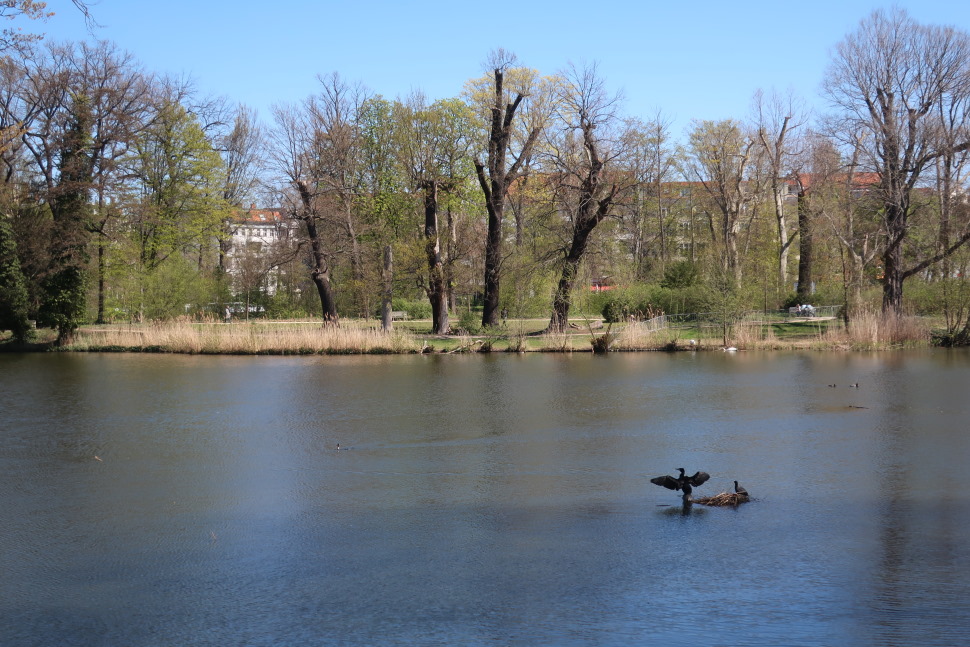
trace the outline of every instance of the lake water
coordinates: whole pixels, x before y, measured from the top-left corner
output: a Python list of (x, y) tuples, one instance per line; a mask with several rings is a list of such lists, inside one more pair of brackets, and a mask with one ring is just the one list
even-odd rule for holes
[[(710, 645), (965, 645), (970, 624), (970, 498), (965, 480), (970, 460), (970, 353), (943, 350), (881, 353), (694, 353), (286, 358), (92, 354), (0, 355), (0, 646), (318, 645), (629, 645), (674, 642)], [(737, 508), (681, 507), (677, 493), (650, 484), (649, 477), (675, 473), (678, 466), (712, 474), (695, 497), (729, 491), (737, 478), (755, 499)]]

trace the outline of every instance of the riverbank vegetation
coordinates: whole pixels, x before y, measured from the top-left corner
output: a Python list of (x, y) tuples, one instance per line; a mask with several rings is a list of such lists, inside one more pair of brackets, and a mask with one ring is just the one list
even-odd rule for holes
[(39, 329), (30, 344), (15, 341), (9, 333), (0, 336), (0, 351), (51, 350), (82, 352), (144, 352), (202, 354), (295, 355), (538, 352), (721, 351), (728, 347), (744, 350), (876, 350), (928, 346), (933, 339), (929, 320), (916, 317), (886, 317), (877, 311), (857, 317), (849, 328), (837, 318), (785, 319), (780, 316), (751, 318), (730, 324), (726, 346), (722, 327), (711, 321), (658, 327), (652, 322), (631, 322), (603, 325), (602, 320), (586, 318), (570, 321), (568, 332), (548, 332), (546, 319), (510, 320), (486, 333), (433, 334), (433, 320), (413, 320), (385, 332), (375, 320), (346, 322), (339, 327), (322, 327), (316, 321), (257, 321), (234, 323), (175, 321), (146, 324), (82, 325), (70, 345), (58, 345), (56, 329)]
[[(595, 65), (539, 72), (498, 49), (454, 97), (431, 102), (419, 93), (390, 99), (336, 73), (320, 75), (318, 89), (301, 103), (278, 107), (266, 122), (228, 97), (202, 97), (185, 81), (155, 74), (110, 43), (29, 44), (0, 54), (0, 325), (23, 349), (35, 334), (31, 322), (55, 333), (54, 345), (73, 350), (145, 349), (199, 353), (276, 353), (636, 350), (692, 348), (881, 348), (938, 341), (953, 345), (970, 343), (970, 203), (967, 182), (970, 118), (970, 35), (957, 29), (917, 23), (900, 9), (868, 15), (834, 50), (825, 86), (834, 113), (812, 116), (797, 98), (757, 90), (751, 114), (718, 121), (695, 121), (685, 134), (672, 133), (664, 115), (629, 115)], [(808, 303), (828, 315), (799, 322), (790, 312)]]

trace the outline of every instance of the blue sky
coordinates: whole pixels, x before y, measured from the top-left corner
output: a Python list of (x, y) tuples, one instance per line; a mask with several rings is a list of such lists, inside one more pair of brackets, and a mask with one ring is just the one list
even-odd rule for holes
[[(523, 64), (552, 74), (568, 63), (596, 62), (611, 88), (624, 91), (626, 113), (648, 119), (659, 111), (673, 122), (674, 135), (680, 136), (692, 119), (746, 118), (755, 90), (791, 92), (824, 109), (818, 90), (834, 46), (873, 10), (893, 5), (854, 0), (795, 3), (694, 0), (690, 2), (538, 1), (494, 3), (512, 8), (504, 25), (487, 14), (489, 3), (421, 1), (371, 2), (304, 0), (167, 1), (97, 0), (91, 9), (100, 26), (93, 36), (112, 41), (133, 54), (148, 70), (191, 76), (202, 93), (221, 95), (254, 108), (268, 121), (273, 103), (294, 103), (317, 91), (317, 75), (335, 72), (391, 99), (419, 89), (431, 100), (458, 95), (467, 79), (481, 75), (487, 52), (499, 46), (516, 53)], [(920, 22), (951, 25), (970, 31), (970, 4), (957, 0), (898, 3)], [(40, 29), (55, 41), (91, 39), (79, 14), (67, 0), (48, 0), (48, 6), (58, 14)]]

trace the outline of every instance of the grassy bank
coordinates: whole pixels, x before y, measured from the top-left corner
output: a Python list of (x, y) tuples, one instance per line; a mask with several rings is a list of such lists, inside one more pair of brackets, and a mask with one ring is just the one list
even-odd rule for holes
[(286, 325), (260, 322), (224, 324), (162, 323), (143, 325), (101, 326), (82, 327), (73, 343), (63, 350), (94, 352), (114, 351), (129, 352), (163, 352), (197, 354), (283, 354), (292, 355), (323, 354), (395, 354), (420, 352), (421, 346), (414, 336), (404, 332), (385, 334), (371, 327), (345, 323), (338, 328), (322, 326), (318, 323), (291, 323)]
[[(603, 326), (599, 321), (575, 320), (566, 334), (544, 334), (547, 319), (512, 320), (489, 334), (439, 336), (430, 334), (430, 321), (413, 321), (397, 324), (390, 333), (381, 332), (376, 321), (343, 320), (338, 328), (320, 326), (319, 321), (257, 321), (226, 324), (179, 322), (86, 326), (80, 329), (73, 344), (57, 350), (84, 352), (157, 352), (199, 354), (275, 354), (284, 355), (331, 354), (380, 354), (490, 352), (590, 352), (597, 344), (601, 350), (634, 351), (717, 350), (729, 345), (744, 350), (878, 350), (906, 347), (927, 347), (933, 342), (929, 322), (917, 317), (885, 317), (876, 312), (856, 317), (848, 329), (837, 319), (816, 319), (783, 321), (744, 321), (726, 329), (709, 324), (652, 330), (646, 322)], [(23, 348), (9, 343), (9, 333), (0, 338), (0, 348), (7, 350), (53, 350), (55, 335), (51, 330), (38, 330), (35, 342)]]

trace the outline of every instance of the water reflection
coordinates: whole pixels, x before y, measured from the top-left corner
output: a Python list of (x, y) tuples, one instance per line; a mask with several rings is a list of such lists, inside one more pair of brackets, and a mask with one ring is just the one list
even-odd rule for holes
[[(969, 621), (970, 499), (949, 477), (970, 462), (966, 390), (969, 356), (951, 351), (886, 354), (618, 354), (607, 357), (549, 356), (314, 358), (248, 358), (87, 355), (0, 356), (0, 571), (0, 645), (312, 644), (628, 644), (693, 640), (717, 644), (958, 644)], [(729, 491), (737, 477), (757, 498), (738, 508), (682, 507), (676, 495), (650, 485), (648, 478), (687, 464), (712, 474), (703, 494)]]

